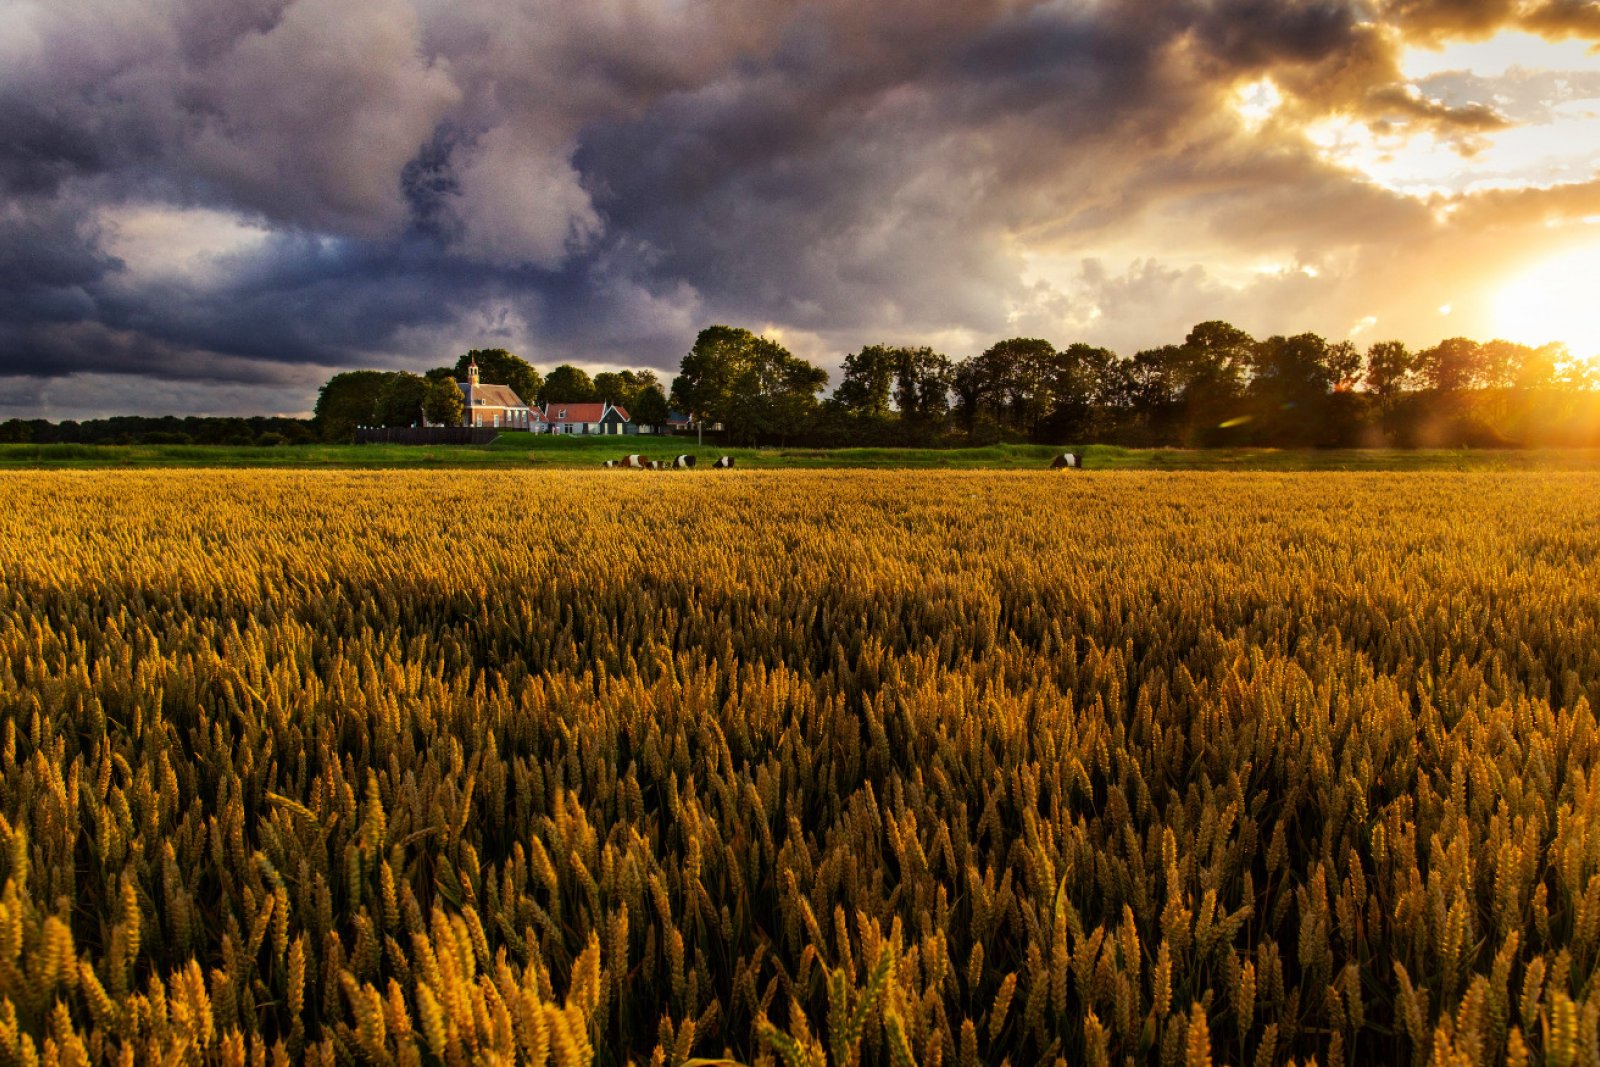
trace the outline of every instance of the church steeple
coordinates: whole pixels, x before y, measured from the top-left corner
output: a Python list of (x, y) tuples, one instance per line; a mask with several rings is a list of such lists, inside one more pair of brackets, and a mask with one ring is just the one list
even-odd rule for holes
[(469, 366), (467, 370), (468, 378), (468, 384), (476, 387), (479, 383), (479, 371), (474, 357), (469, 362)]

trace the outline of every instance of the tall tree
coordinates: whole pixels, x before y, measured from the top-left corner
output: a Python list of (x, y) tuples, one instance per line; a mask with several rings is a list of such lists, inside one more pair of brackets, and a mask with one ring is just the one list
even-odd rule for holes
[(752, 443), (774, 439), (781, 441), (805, 430), (817, 408), (817, 393), (826, 385), (827, 373), (796, 357), (775, 341), (754, 334), (747, 329), (718, 325), (702, 330), (690, 352), (684, 358), (672, 387), (673, 403), (700, 420), (723, 423), (733, 440)]
[(1332, 387), (1335, 392), (1350, 392), (1362, 380), (1364, 365), (1363, 356), (1354, 343), (1347, 339), (1328, 346), (1326, 359), (1332, 382)]
[(1559, 342), (1552, 342), (1531, 350), (1516, 369), (1514, 383), (1515, 387), (1526, 390), (1546, 389), (1555, 384), (1560, 368), (1571, 360), (1565, 345)]
[(453, 371), (453, 380), (463, 382), (467, 380), (468, 366), (475, 360), (479, 369), (480, 382), (484, 384), (501, 384), (509, 386), (525, 403), (532, 404), (539, 393), (542, 382), (538, 371), (529, 363), (507, 349), (472, 349), (458, 358)]
[(984, 358), (980, 355), (962, 361), (955, 366), (951, 379), (952, 389), (956, 397), (958, 410), (968, 433), (972, 433), (976, 421), (993, 403), (993, 398), (997, 391), (997, 384)]
[(1218, 443), (1224, 425), (1241, 413), (1245, 382), (1251, 369), (1255, 340), (1246, 332), (1225, 321), (1208, 320), (1193, 327), (1171, 361), (1171, 380), (1178, 393), (1177, 401), (1181, 408), (1182, 435), (1186, 441), (1199, 445)]
[(1056, 409), (1058, 401), (1067, 386), (1066, 365), (1049, 341), (1035, 338), (1014, 338), (996, 345), (1005, 364), (1003, 389), (1007, 416), (1011, 424), (1020, 432), (1032, 439), (1038, 439), (1045, 425)]
[(840, 382), (833, 392), (832, 400), (843, 410), (853, 415), (882, 418), (888, 417), (899, 362), (898, 351), (884, 345), (872, 345), (846, 356), (842, 369)]
[(670, 393), (672, 404), (699, 422), (716, 421), (726, 422), (736, 400), (735, 387), (737, 377), (752, 358), (750, 350), (758, 339), (746, 329), (715, 324), (702, 330), (688, 354), (681, 361), (678, 375), (673, 380)]
[[(465, 410), (463, 394), (454, 380), (428, 380), (423, 402), (423, 414), (429, 423), (444, 426), (458, 426), (464, 423)], [(524, 398), (526, 402), (532, 403), (531, 399)]]
[(659, 427), (665, 425), (670, 415), (667, 400), (659, 385), (652, 384), (641, 389), (627, 410), (634, 422), (641, 425)]
[(1119, 361), (1110, 349), (1077, 342), (1055, 354), (1057, 369), (1053, 386), (1053, 408), (1045, 418), (1044, 435), (1057, 444), (1085, 438), (1104, 428), (1103, 413), (1110, 404), (1105, 391), (1111, 366)]
[(902, 416), (908, 423), (923, 425), (942, 419), (949, 409), (949, 396), (952, 383), (952, 367), (949, 358), (926, 346), (918, 348), (903, 347), (894, 349), (895, 365), (894, 401)]
[(1133, 405), (1148, 424), (1161, 425), (1174, 417), (1182, 397), (1184, 370), (1190, 356), (1180, 345), (1167, 345), (1137, 352), (1128, 367)]
[(1427, 387), (1442, 393), (1454, 393), (1480, 385), (1484, 367), (1482, 346), (1469, 338), (1456, 337), (1444, 340), (1434, 346), (1419, 353), (1417, 359), (1419, 373)]
[(563, 364), (553, 368), (545, 378), (538, 397), (541, 404), (558, 403), (592, 403), (601, 399), (590, 376), (583, 370), (569, 364)]
[(314, 421), (321, 436), (328, 441), (347, 441), (353, 439), (357, 426), (373, 425), (378, 397), (390, 376), (388, 372), (372, 370), (360, 370), (336, 374), (320, 388), (314, 411)]
[(1403, 342), (1396, 340), (1375, 342), (1366, 353), (1366, 386), (1371, 393), (1381, 399), (1387, 401), (1410, 388), (1414, 384), (1415, 357)]
[(1271, 439), (1285, 443), (1306, 444), (1322, 441), (1328, 432), (1329, 398), (1339, 377), (1331, 352), (1333, 347), (1320, 335), (1309, 332), (1288, 337), (1277, 335), (1257, 343), (1254, 348), (1254, 373), (1248, 389), (1257, 407), (1257, 428)]
[(986, 415), (1017, 432), (1036, 437), (1055, 408), (1065, 366), (1050, 342), (1036, 338), (1012, 338), (998, 342), (981, 354), (966, 361), (956, 368), (953, 381), (969, 430), (976, 418)]
[(1518, 382), (1521, 370), (1534, 356), (1535, 350), (1530, 346), (1499, 339), (1495, 339), (1480, 345), (1480, 385), (1487, 388), (1503, 389), (1514, 387)]
[(659, 389), (659, 379), (653, 370), (625, 370), (613, 372), (609, 371), (597, 373), (593, 379), (593, 388), (598, 399), (629, 410), (630, 415), (643, 391), (652, 387)]
[(1243, 387), (1244, 380), (1251, 367), (1255, 342), (1251, 335), (1227, 322), (1219, 320), (1208, 320), (1193, 327), (1183, 342), (1186, 356), (1182, 362), (1184, 380), (1181, 384), (1187, 403), (1229, 402), (1237, 398)]
[(406, 372), (390, 374), (378, 395), (375, 405), (374, 418), (378, 425), (389, 427), (405, 427), (420, 423), (423, 417), (423, 407), (427, 394), (429, 384), (425, 378), (417, 374)]

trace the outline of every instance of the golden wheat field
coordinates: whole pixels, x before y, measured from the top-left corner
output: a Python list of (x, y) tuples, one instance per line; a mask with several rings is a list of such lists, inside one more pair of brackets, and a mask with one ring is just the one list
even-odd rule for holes
[(1600, 475), (719, 473), (207, 472), (0, 475), (0, 1063), (158, 1063), (913, 1064), (1600, 1064)]

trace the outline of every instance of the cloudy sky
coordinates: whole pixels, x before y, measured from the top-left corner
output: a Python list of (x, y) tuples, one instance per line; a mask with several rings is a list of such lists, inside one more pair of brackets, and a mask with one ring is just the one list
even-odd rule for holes
[(1568, 342), (1579, 354), (1600, 353), (1600, 324), (1587, 308), (1600, 284), (1600, 25), (1599, 0), (417, 0), (0, 0), (0, 416), (82, 417), (107, 413), (303, 413), (330, 372), (355, 367), (427, 369), (470, 347), (507, 346), (545, 369), (559, 362), (674, 368), (700, 327), (719, 321), (761, 329), (822, 366), (867, 343), (929, 343), (959, 359), (1013, 334), (1107, 344), (1123, 353), (1178, 339), (1198, 320), (1222, 317), (1260, 336), (1287, 331), (1426, 345), (1450, 335)]

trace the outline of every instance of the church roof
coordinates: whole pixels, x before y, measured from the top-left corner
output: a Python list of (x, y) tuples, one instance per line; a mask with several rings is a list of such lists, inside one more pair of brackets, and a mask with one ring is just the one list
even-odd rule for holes
[(470, 407), (528, 408), (528, 405), (507, 385), (482, 384), (474, 385), (458, 382), (458, 387), (462, 390), (465, 400)]

